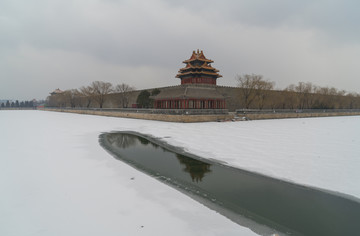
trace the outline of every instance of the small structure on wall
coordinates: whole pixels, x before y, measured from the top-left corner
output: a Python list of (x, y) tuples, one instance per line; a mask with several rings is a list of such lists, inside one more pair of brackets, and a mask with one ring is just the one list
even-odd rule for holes
[(197, 50), (192, 53), (191, 57), (187, 60), (183, 61), (186, 65), (185, 67), (180, 69), (176, 77), (181, 80), (181, 85), (172, 87), (162, 91), (157, 95), (153, 97), (154, 101), (154, 108), (161, 109), (226, 109), (225, 98), (216, 89), (217, 78), (223, 77), (218, 73), (219, 71), (211, 66), (212, 60), (207, 59), (202, 51)]

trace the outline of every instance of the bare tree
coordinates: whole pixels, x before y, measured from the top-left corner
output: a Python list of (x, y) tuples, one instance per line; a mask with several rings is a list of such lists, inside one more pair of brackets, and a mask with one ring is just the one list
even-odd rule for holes
[(242, 75), (237, 75), (236, 79), (238, 83), (238, 85), (241, 89), (244, 101), (245, 108), (248, 109), (253, 102), (253, 101), (257, 99), (259, 109), (263, 109), (266, 100), (269, 96), (274, 87), (275, 83), (267, 80), (264, 80), (262, 75), (250, 74), (252, 75), (246, 74)]
[(64, 94), (65, 93), (60, 93), (52, 95), (47, 98), (47, 105), (51, 107), (65, 107), (66, 105), (66, 100)]
[(241, 88), (241, 92), (243, 96), (245, 109), (248, 109), (256, 97), (257, 96), (256, 91), (258, 87), (258, 83), (263, 80), (262, 79), (262, 75), (251, 74), (246, 74), (242, 75), (237, 75), (236, 78), (239, 87)]
[(316, 91), (315, 92), (319, 95), (320, 95), (316, 105), (316, 108), (327, 109), (333, 109), (335, 108), (335, 104), (337, 93), (338, 93), (336, 88), (331, 87), (317, 87)]
[(348, 93), (346, 96), (348, 103), (347, 108), (351, 109), (359, 107), (356, 103), (360, 101), (360, 94), (354, 93)]
[(93, 88), (90, 86), (84, 86), (80, 88), (80, 92), (81, 96), (85, 99), (86, 103), (86, 107), (89, 108), (92, 100), (93, 98)]
[(360, 106), (360, 93), (355, 93), (354, 96), (354, 100), (355, 102), (352, 108), (358, 108), (359, 110)]
[(100, 108), (102, 108), (108, 94), (109, 94), (113, 91), (112, 84), (107, 82), (98, 81), (94, 81), (91, 85), (94, 100), (98, 103)]
[(284, 89), (283, 93), (284, 99), (284, 104), (283, 108), (285, 108), (294, 109), (296, 105), (297, 97), (295, 91), (295, 86), (296, 85), (292, 84), (288, 86)]
[(64, 98), (66, 103), (70, 105), (70, 107), (74, 108), (76, 105), (76, 100), (78, 99), (79, 95), (79, 91), (76, 89), (72, 89), (70, 90), (66, 90), (63, 94)]
[(312, 102), (314, 87), (310, 82), (305, 83), (303, 82), (299, 82), (298, 85), (295, 86), (295, 92), (297, 92), (298, 98), (298, 107), (299, 109), (310, 108), (312, 104)]
[(115, 87), (115, 91), (119, 93), (121, 97), (120, 96), (122, 106), (123, 108), (127, 108), (128, 106), (130, 94), (130, 92), (135, 90), (135, 88), (128, 85), (128, 84), (123, 83), (121, 84), (120, 84)]
[(258, 107), (259, 109), (263, 109), (264, 105), (266, 100), (269, 96), (274, 87), (275, 83), (275, 82), (260, 80), (257, 84), (256, 95), (258, 99)]

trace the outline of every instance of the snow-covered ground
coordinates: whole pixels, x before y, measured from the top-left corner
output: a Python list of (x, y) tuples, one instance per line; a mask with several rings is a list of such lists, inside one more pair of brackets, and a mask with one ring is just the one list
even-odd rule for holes
[(344, 117), (270, 120), (243, 122), (185, 124), (62, 113), (38, 111), (0, 111), (0, 235), (177, 235), (256, 235), (248, 229), (238, 225), (168, 186), (116, 160), (98, 145), (98, 137), (101, 132), (116, 131), (134, 131), (160, 138), (172, 145), (182, 147), (187, 151), (203, 157), (217, 159), (234, 166), (303, 184), (348, 194), (360, 198), (360, 116)]

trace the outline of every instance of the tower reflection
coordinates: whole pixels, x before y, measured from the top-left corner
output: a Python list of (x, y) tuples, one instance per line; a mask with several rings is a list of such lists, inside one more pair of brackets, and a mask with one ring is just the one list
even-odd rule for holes
[(189, 173), (191, 177), (193, 182), (201, 182), (205, 175), (207, 173), (211, 172), (210, 168), (211, 164), (206, 163), (180, 154), (176, 154), (176, 156), (180, 163), (181, 164), (185, 165), (184, 171)]
[[(145, 138), (129, 134), (115, 133), (111, 133), (106, 135), (107, 142), (115, 148), (128, 149), (126, 148), (134, 147), (138, 145), (146, 146), (150, 145), (156, 149), (160, 147), (163, 152), (170, 152), (166, 149), (161, 147)], [(211, 164), (206, 163), (180, 154), (175, 154), (180, 164), (186, 166), (183, 170), (184, 172), (189, 173), (191, 178), (193, 182), (201, 182), (207, 173), (211, 172), (210, 168)]]
[(158, 145), (152, 142), (151, 142), (145, 138), (133, 135), (118, 133), (111, 133), (106, 136), (107, 141), (113, 146), (125, 149), (130, 147), (138, 145), (138, 142), (140, 142), (140, 144), (145, 146), (150, 144), (152, 147), (156, 148), (160, 147)]
[(123, 148), (128, 148), (135, 145), (138, 139), (138, 137), (130, 135), (126, 135), (117, 133), (111, 133), (106, 136), (107, 141), (113, 146)]

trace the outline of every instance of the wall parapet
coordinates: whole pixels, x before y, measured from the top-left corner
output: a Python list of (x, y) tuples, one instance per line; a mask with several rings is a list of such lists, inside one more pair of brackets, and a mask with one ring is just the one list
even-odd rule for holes
[(271, 119), (299, 118), (321, 117), (340, 116), (360, 116), (360, 109), (306, 109), (302, 110), (296, 109), (282, 109), (268, 110), (246, 109), (240, 109), (235, 112), (237, 119), (248, 120)]
[(260, 109), (237, 109), (235, 112), (238, 114), (261, 114), (280, 113), (343, 113), (348, 112), (352, 113), (356, 112), (360, 112), (360, 109)]
[(208, 122), (229, 120), (233, 119), (233, 115), (229, 114), (227, 110), (223, 111), (217, 111), (221, 113), (214, 113), (214, 109), (207, 109), (209, 110), (202, 109), (202, 111), (198, 110), (193, 110), (191, 114), (181, 109), (176, 110), (154, 109), (106, 109), (100, 109), (94, 108), (94, 109), (60, 108), (44, 108), (39, 110), (62, 112), (93, 115), (127, 118), (154, 120), (170, 122), (194, 123), (197, 122)]
[[(180, 122), (184, 123), (205, 122), (222, 121), (249, 120), (272, 119), (300, 118), (319, 117), (342, 116), (360, 116), (360, 109), (339, 109), (325, 110), (321, 109), (299, 110), (263, 110), (245, 109), (238, 110), (234, 113), (227, 113), (221, 114), (209, 113), (204, 109), (192, 110), (193, 114), (180, 113), (187, 111), (180, 109), (173, 109), (169, 110), (165, 109), (114, 109), (102, 108), (104, 109), (96, 108), (92, 109), (72, 108), (41, 108), (40, 110), (60, 112), (105, 116), (127, 118), (142, 119), (163, 121), (170, 122)], [(208, 110), (214, 112), (213, 108)]]
[(224, 114), (228, 114), (228, 110), (226, 109), (154, 109), (148, 108), (150, 109), (144, 108), (72, 108), (66, 107), (62, 108), (52, 107), (47, 107), (47, 109), (51, 109), (72, 110), (77, 110), (86, 111), (84, 110), (93, 111), (111, 112), (126, 113), (131, 113), (152, 114), (161, 114), (182, 115), (205, 115)]

